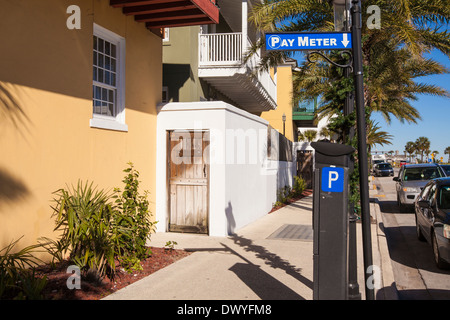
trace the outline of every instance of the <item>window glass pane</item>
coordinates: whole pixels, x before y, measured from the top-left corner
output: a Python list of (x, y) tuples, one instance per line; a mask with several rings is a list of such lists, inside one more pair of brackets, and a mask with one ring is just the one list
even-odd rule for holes
[(106, 71), (105, 74), (105, 76), (104, 83), (110, 85), (110, 72)]
[(105, 53), (106, 55), (110, 55), (111, 53), (110, 47), (110, 43), (105, 41)]
[(97, 69), (95, 66), (93, 69), (93, 80), (96, 81), (97, 81)]
[(116, 58), (116, 54), (117, 46), (113, 44), (111, 44), (111, 56), (115, 58)]
[(440, 200), (439, 207), (442, 209), (450, 209), (450, 187), (448, 186), (442, 186), (441, 189), (440, 196)]
[(102, 69), (98, 69), (98, 81), (100, 82), (104, 82), (104, 71)]
[(98, 40), (98, 46), (97, 50), (100, 52), (104, 52), (104, 40), (100, 38)]
[(116, 86), (116, 76), (113, 72), (111, 75), (111, 84), (112, 86)]
[(95, 98), (100, 100), (101, 98), (101, 89), (100, 87), (96, 87), (96, 89)]
[(111, 59), (109, 57), (105, 57), (105, 69), (110, 70), (111, 70)]
[(98, 66), (102, 68), (104, 68), (104, 55), (100, 54), (98, 56)]
[(97, 53), (95, 52), (93, 52), (93, 65), (95, 66), (99, 65), (97, 64), (98, 62), (97, 57)]
[(113, 59), (112, 57), (111, 62), (111, 71), (116, 72), (116, 59)]
[(98, 39), (95, 35), (93, 41), (93, 46), (94, 50), (97, 50), (97, 41)]

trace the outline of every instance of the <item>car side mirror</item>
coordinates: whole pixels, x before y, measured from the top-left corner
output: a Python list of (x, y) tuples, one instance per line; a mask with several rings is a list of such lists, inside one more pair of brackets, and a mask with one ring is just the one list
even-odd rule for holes
[(399, 178), (397, 177), (393, 177), (394, 182), (395, 181), (399, 181)]
[(430, 202), (428, 200), (422, 199), (420, 200), (418, 200), (418, 205), (423, 208), (428, 208), (430, 206)]

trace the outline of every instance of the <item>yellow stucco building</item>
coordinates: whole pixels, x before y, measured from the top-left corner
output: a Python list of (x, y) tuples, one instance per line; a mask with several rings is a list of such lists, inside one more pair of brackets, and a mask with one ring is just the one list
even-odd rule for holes
[[(284, 133), (287, 139), (293, 142), (297, 140), (297, 128), (293, 120), (293, 97), (292, 70), (296, 65), (296, 60), (289, 59), (283, 64), (276, 67), (276, 75), (272, 68), (272, 73), (277, 79), (277, 109), (261, 113), (261, 117), (269, 122), (272, 127), (282, 134)], [(285, 120), (283, 124), (283, 115), (285, 115)]]
[[(156, 33), (164, 26), (164, 21), (140, 23), (129, 13), (138, 10), (125, 1), (93, 0), (16, 0), (2, 2), (0, 13), (0, 36), (2, 40), (0, 61), (0, 249), (23, 236), (20, 247), (33, 244), (42, 236), (52, 237), (54, 225), (50, 206), (54, 191), (67, 185), (76, 185), (78, 180), (91, 182), (102, 189), (111, 190), (115, 187), (123, 187), (123, 170), (131, 160), (140, 174), (141, 190), (149, 190), (150, 211), (155, 212), (156, 136), (157, 105), (162, 99), (162, 37)], [(206, 20), (197, 23), (213, 23)]]

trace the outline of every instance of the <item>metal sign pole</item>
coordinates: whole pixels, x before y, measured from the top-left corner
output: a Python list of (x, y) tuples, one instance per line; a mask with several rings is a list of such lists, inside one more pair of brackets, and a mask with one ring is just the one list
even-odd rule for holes
[(370, 270), (373, 270), (371, 238), (371, 229), (369, 201), (368, 170), (367, 144), (366, 139), (366, 124), (364, 98), (363, 70), (362, 55), (361, 28), (361, 5), (360, 0), (352, 0), (353, 5), (351, 9), (352, 17), (352, 41), (355, 85), (355, 94), (357, 121), (358, 149), (359, 172), (360, 178), (361, 216), (363, 243), (363, 253), (365, 281), (365, 286), (366, 300), (374, 300), (374, 287), (367, 284), (372, 275)]

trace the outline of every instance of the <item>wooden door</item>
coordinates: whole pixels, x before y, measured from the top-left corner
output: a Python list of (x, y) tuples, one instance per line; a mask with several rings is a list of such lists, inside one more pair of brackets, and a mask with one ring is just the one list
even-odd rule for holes
[(310, 152), (305, 152), (297, 151), (297, 176), (302, 177), (305, 181), (308, 189), (312, 187), (313, 171), (313, 154)]
[(208, 152), (209, 140), (209, 131), (169, 131), (168, 156), (169, 216), (168, 230), (176, 232), (208, 233), (209, 221), (209, 156)]

